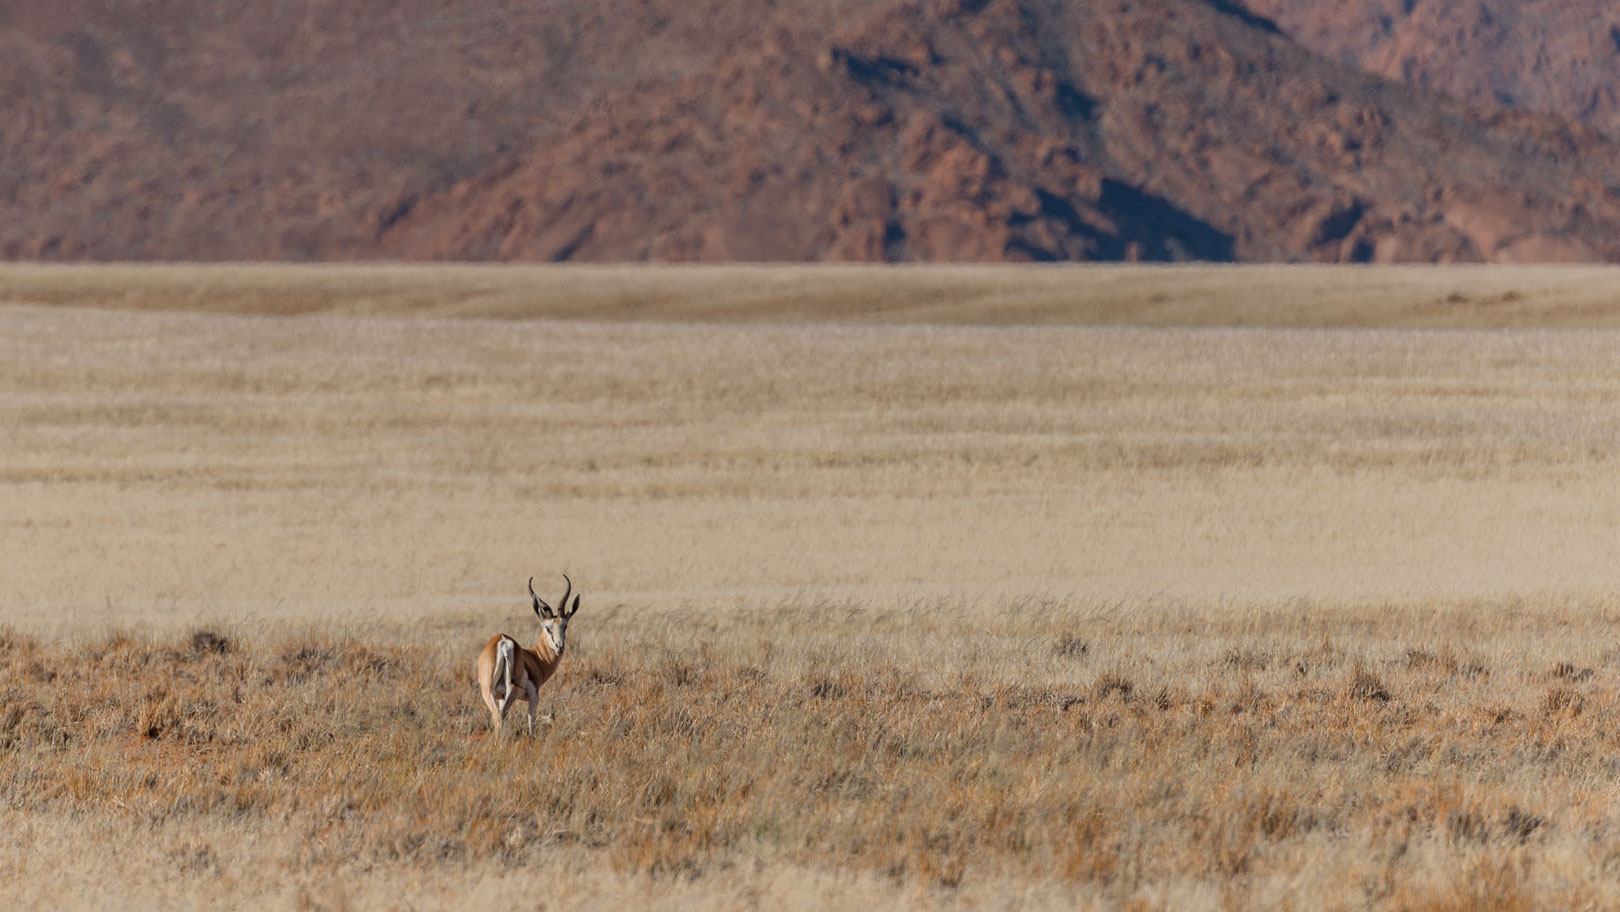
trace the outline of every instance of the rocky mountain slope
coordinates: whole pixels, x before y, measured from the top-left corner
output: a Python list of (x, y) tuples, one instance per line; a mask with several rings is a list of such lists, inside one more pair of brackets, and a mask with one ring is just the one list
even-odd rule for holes
[(13, 259), (998, 260), (1198, 259), (1376, 261), (1567, 260), (1620, 258), (1620, 148), (1597, 131), (1549, 116), (1468, 105), (1431, 91), (1392, 83), (1309, 51), (1270, 20), (1227, 0), (563, 0), (458, 4), (444, 0), (297, 0), (252, 12), (194, 0), (108, 5), (90, 0), (35, 5), (0, 1), (0, 139), (0, 255)]
[(1438, 91), (1482, 107), (1501, 106), (1554, 114), (1620, 135), (1620, 6), (1606, 0), (1368, 0), (1351, 4), (1337, 0), (1248, 0), (1248, 8), (1269, 18), (1296, 40), (1332, 59), (1423, 88)]

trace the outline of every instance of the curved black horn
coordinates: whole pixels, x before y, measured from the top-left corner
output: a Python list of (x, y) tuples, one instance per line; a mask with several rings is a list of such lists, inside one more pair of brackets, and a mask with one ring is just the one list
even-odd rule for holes
[(529, 591), (533, 600), (533, 609), (535, 613), (543, 619), (555, 616), (550, 606), (542, 600), (534, 591), (532, 583), (533, 579), (531, 576), (529, 582)]
[(571, 580), (565, 572), (564, 577), (567, 584), (567, 588), (563, 597), (560, 603), (561, 607), (561, 610), (566, 610), (568, 605), (569, 596), (572, 591), (572, 585)]

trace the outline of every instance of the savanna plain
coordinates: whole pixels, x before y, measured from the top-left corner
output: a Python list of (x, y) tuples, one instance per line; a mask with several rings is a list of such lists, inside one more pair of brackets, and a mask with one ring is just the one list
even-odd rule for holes
[[(1575, 909), (1620, 907), (1620, 270), (1600, 269), (154, 267), (0, 267), (0, 905), (9, 908), (264, 908)], [(473, 682), (476, 652), (495, 631), (536, 639), (525, 583), (554, 598), (567, 572), (584, 597), (538, 725), (492, 737)]]

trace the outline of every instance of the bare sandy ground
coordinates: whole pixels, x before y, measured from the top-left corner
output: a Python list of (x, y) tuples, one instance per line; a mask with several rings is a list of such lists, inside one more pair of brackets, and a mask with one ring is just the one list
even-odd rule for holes
[(1108, 602), (1330, 601), (1606, 592), (1611, 580), (1620, 494), (1613, 482), (1620, 337), (1608, 331), (949, 326), (311, 316), (289, 318), (34, 305), (0, 308), (0, 479), (8, 509), (0, 516), (1, 600), (11, 621), (28, 627), (128, 621), (188, 623), (200, 617), (407, 619), (522, 608), (522, 580), (567, 569), (603, 598), (650, 608), (833, 595), (904, 601), (921, 597), (1050, 595)]

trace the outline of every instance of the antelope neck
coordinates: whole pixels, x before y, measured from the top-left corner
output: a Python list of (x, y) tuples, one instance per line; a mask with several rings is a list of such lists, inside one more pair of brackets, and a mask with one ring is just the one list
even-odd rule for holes
[(541, 662), (549, 666), (555, 665), (561, 659), (561, 651), (554, 650), (547, 635), (542, 630), (533, 651)]

